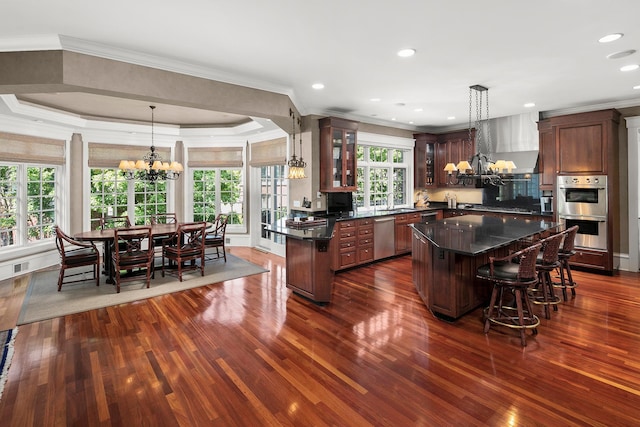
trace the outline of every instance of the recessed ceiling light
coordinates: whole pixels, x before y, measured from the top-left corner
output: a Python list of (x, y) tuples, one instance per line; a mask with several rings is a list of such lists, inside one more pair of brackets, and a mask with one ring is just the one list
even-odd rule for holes
[(379, 102), (382, 100), (379, 98), (371, 98), (370, 101), (373, 102)]
[(423, 108), (416, 108), (415, 107), (414, 112), (422, 112), (423, 110)]
[(416, 50), (412, 48), (404, 48), (406, 49), (402, 49), (397, 52), (397, 55), (404, 58), (413, 56), (416, 52)]
[(392, 121), (396, 121), (396, 118), (394, 117), (391, 118)]
[(637, 51), (634, 49), (630, 49), (628, 50), (612, 53), (606, 56), (607, 59), (618, 59), (626, 57), (631, 55), (635, 53)]
[(627, 65), (620, 68), (620, 71), (626, 72), (627, 71), (632, 71), (638, 69), (640, 66), (637, 64), (630, 64), (632, 65)]
[(320, 83), (314, 83), (312, 86), (313, 89), (318, 90), (324, 89), (324, 84)]
[(598, 41), (601, 43), (606, 43), (614, 41), (619, 39), (624, 36), (623, 35), (622, 33), (614, 33), (601, 37)]
[(407, 122), (410, 124), (414, 124), (414, 122), (412, 121)]
[(531, 108), (535, 106), (535, 103), (531, 102), (527, 103), (525, 103), (524, 106), (526, 108)]
[(447, 120), (455, 120), (455, 116), (449, 116), (448, 115)]
[(637, 85), (632, 88), (636, 90), (640, 89), (640, 85)]

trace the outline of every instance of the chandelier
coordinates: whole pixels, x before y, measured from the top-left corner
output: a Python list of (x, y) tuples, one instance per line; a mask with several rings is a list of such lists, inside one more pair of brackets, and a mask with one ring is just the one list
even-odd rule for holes
[[(495, 186), (504, 185), (505, 169), (509, 175), (516, 166), (513, 161), (499, 160), (495, 162), (491, 159), (490, 154), (483, 154), (481, 150), (483, 145), (483, 135), (486, 135), (487, 140), (486, 144), (487, 148), (491, 147), (491, 137), (489, 121), (489, 107), (488, 88), (480, 85), (474, 85), (469, 87), (469, 130), (468, 143), (473, 147), (473, 127), (472, 114), (474, 95), (475, 93), (475, 108), (476, 112), (475, 129), (475, 144), (477, 151), (469, 160), (461, 160), (457, 164), (447, 163), (443, 170), (447, 172), (449, 184), (473, 185), (478, 186), (491, 185)], [(486, 115), (483, 119), (482, 110), (486, 100)]]
[(165, 180), (173, 180), (178, 179), (183, 169), (182, 164), (175, 161), (167, 162), (163, 162), (161, 157), (156, 151), (154, 144), (154, 111), (156, 107), (151, 104), (151, 144), (150, 151), (144, 155), (142, 159), (136, 160), (121, 160), (118, 167), (122, 172), (126, 179), (131, 180), (135, 179), (153, 182)]
[(290, 160), (288, 162), (289, 169), (288, 178), (291, 179), (301, 179), (306, 178), (305, 172), (306, 162), (303, 161), (302, 154), (302, 146), (301, 125), (301, 121), (299, 116), (297, 120), (300, 131), (299, 133), (300, 155), (299, 159), (296, 157), (295, 148), (295, 126), (296, 120), (295, 115), (292, 109), (290, 109), (290, 117), (292, 117), (293, 127), (293, 133), (292, 137), (293, 145), (293, 153)]

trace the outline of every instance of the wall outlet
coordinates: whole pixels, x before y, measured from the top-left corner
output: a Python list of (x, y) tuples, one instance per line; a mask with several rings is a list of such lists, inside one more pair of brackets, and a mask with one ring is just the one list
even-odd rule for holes
[(317, 201), (316, 206), (317, 208), (321, 208), (322, 207), (322, 203), (321, 201)]
[(293, 203), (293, 207), (297, 207), (297, 208), (301, 207), (301, 202), (298, 200), (294, 200)]

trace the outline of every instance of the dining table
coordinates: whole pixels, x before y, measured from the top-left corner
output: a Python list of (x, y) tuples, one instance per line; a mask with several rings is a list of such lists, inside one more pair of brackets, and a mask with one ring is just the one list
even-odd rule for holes
[[(114, 284), (112, 263), (111, 250), (115, 235), (115, 231), (114, 227), (109, 229), (96, 229), (77, 233), (73, 236), (76, 240), (85, 241), (99, 242), (103, 243), (104, 265), (105, 274), (107, 275), (107, 283)], [(152, 237), (151, 241), (153, 241), (153, 237), (169, 236), (176, 232), (181, 223), (170, 223), (168, 224), (156, 224), (150, 225), (152, 233)], [(208, 222), (206, 226), (210, 226)]]

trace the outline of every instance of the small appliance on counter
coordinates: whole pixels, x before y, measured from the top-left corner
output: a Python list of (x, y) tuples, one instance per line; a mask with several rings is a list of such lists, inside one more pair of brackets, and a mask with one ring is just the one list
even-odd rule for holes
[(541, 214), (553, 214), (554, 209), (553, 202), (553, 197), (551, 196), (543, 196), (541, 197), (540, 198), (540, 208)]

